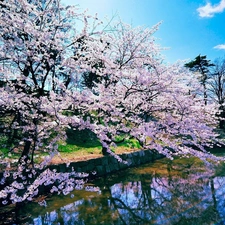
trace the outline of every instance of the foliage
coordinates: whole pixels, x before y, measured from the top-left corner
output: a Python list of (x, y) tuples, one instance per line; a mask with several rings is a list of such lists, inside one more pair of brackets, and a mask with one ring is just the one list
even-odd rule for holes
[[(9, 164), (3, 175), (1, 182), (3, 187), (0, 193), (0, 199), (4, 199), (3, 203), (29, 200), (38, 193), (38, 186), (50, 185), (52, 191), (67, 193), (75, 187), (78, 181), (75, 173), (61, 175), (55, 171), (44, 170), (53, 155), (58, 154), (58, 142), (67, 139), (66, 130), (89, 131), (101, 144), (103, 153), (112, 155), (121, 160), (116, 154), (111, 151), (117, 143), (117, 137), (121, 136), (138, 140), (141, 147), (153, 149), (170, 158), (176, 155), (192, 155), (205, 159), (209, 158), (218, 160), (205, 150), (205, 146), (210, 146), (216, 142), (216, 135), (213, 131), (216, 121), (213, 105), (205, 105), (201, 96), (196, 95), (200, 87), (198, 80), (194, 78), (192, 73), (179, 64), (167, 65), (161, 60), (160, 49), (152, 35), (159, 29), (160, 23), (150, 28), (137, 27), (133, 28), (129, 25), (120, 22), (103, 26), (96, 16), (89, 16), (81, 12), (75, 7), (63, 7), (59, 0), (44, 0), (40, 1), (30, 0), (3, 0), (0, 7), (0, 70), (1, 82), (0, 113), (1, 117), (10, 117), (9, 123), (1, 122), (2, 133), (7, 136), (8, 140), (14, 140), (13, 148), (23, 148), (18, 164), (18, 172), (9, 173)], [(42, 164), (35, 165), (34, 160), (35, 153), (42, 150), (50, 154)], [(92, 79), (91, 85), (83, 85), (86, 74), (95, 74), (96, 79)], [(25, 185), (29, 185), (27, 191), (18, 196), (19, 189), (24, 189)], [(19, 180), (6, 185), (7, 179), (12, 181), (14, 178)]]
[(215, 104), (215, 108), (217, 108), (216, 116), (218, 117), (219, 124), (219, 128), (222, 129), (224, 128), (225, 109), (224, 108), (224, 86), (225, 88), (224, 81), (225, 81), (224, 76), (225, 67), (224, 63), (224, 59), (220, 58), (221, 59), (217, 59), (212, 63), (206, 59), (208, 57), (204, 56), (198, 55), (195, 59), (184, 65), (192, 71), (198, 74), (199, 74), (199, 78), (202, 85), (204, 94), (205, 104), (207, 104), (207, 100), (208, 101)]
[(210, 60), (206, 60), (207, 56), (203, 56), (199, 55), (194, 59), (196, 60), (190, 61), (191, 62), (185, 64), (185, 66), (189, 68), (195, 72), (196, 72), (196, 71), (201, 73), (203, 77), (202, 78), (202, 82), (205, 82), (206, 78), (207, 79), (206, 75), (209, 71), (209, 67), (211, 67), (215, 65), (211, 63), (210, 64)]
[(197, 72), (201, 74), (200, 79), (201, 84), (203, 85), (204, 91), (204, 96), (205, 104), (207, 104), (207, 96), (206, 83), (209, 78), (210, 67), (212, 67), (215, 65), (209, 62), (211, 61), (206, 59), (208, 57), (199, 55), (194, 59), (196, 60), (190, 61), (190, 62), (185, 64), (185, 67), (187, 67), (194, 72)]

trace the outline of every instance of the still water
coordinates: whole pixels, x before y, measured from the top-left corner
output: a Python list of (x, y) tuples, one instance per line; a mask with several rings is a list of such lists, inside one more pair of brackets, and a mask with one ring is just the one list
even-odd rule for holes
[[(182, 225), (225, 224), (225, 174), (223, 171), (224, 166), (212, 172), (211, 168), (207, 166), (195, 159), (179, 159), (172, 161), (165, 159), (160, 159), (153, 163), (136, 168), (132, 168), (104, 178), (99, 179), (87, 184), (85, 190), (77, 190), (67, 196), (59, 195), (49, 197), (42, 202), (43, 207), (37, 203), (30, 203), (16, 210), (12, 210), (10, 215), (14, 218), (11, 224), (24, 224), (47, 225), (65, 224), (84, 225), (112, 225), (131, 225), (164, 224), (162, 225), (173, 224)], [(8, 218), (4, 218), (6, 222)]]

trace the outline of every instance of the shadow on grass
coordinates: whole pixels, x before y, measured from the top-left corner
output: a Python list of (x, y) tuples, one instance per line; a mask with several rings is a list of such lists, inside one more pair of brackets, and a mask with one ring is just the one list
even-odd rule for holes
[(62, 144), (59, 144), (59, 151), (62, 152), (69, 152), (78, 151), (84, 149), (88, 152), (89, 151), (94, 151), (92, 150), (97, 149), (101, 150), (101, 144), (98, 140), (96, 135), (91, 131), (87, 129), (83, 130), (76, 130), (68, 129), (67, 132), (67, 138), (66, 143)]
[(95, 134), (91, 131), (87, 129), (83, 130), (74, 130), (68, 129), (67, 132), (67, 141), (66, 139), (67, 144), (80, 146), (81, 147), (86, 147), (84, 148), (93, 147), (97, 147), (101, 145), (101, 144), (98, 140)]

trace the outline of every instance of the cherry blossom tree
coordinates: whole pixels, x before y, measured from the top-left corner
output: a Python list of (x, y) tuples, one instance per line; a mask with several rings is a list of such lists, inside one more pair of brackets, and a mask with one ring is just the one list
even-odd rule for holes
[[(65, 111), (73, 104), (67, 101), (76, 88), (76, 80), (81, 70), (82, 55), (77, 60), (75, 57), (83, 46), (80, 43), (83, 38), (93, 35), (95, 28), (98, 24), (95, 17), (89, 17), (82, 13), (75, 7), (63, 7), (58, 0), (29, 1), (25, 0), (18, 1), (12, 0), (1, 1), (0, 16), (0, 28), (1, 32), (0, 41), (0, 65), (1, 93), (0, 102), (1, 124), (1, 135), (7, 137), (7, 141), (6, 146), (11, 150), (17, 149), (22, 152), (18, 162), (18, 171), (9, 174), (10, 164), (5, 158), (1, 159), (3, 165), (6, 164), (6, 169), (1, 180), (1, 189), (0, 198), (4, 199), (3, 204), (10, 202), (17, 202), (28, 199), (37, 194), (37, 187), (46, 184), (50, 184), (56, 179), (62, 190), (67, 192), (71, 187), (75, 187), (74, 177), (82, 175), (70, 174), (61, 175), (61, 179), (58, 174), (49, 170), (42, 172), (52, 156), (57, 153), (57, 141), (66, 139), (65, 130), (73, 120), (73, 125), (77, 127), (85, 129), (85, 124), (82, 119), (84, 115), (81, 114), (71, 119), (65, 117)], [(49, 152), (50, 157), (47, 157), (41, 165), (34, 165), (34, 154), (39, 150)], [(84, 95), (78, 91), (76, 95), (81, 102)], [(7, 187), (7, 183), (13, 181), (14, 178), (18, 181), (15, 183), (11, 183)], [(18, 195), (19, 189), (24, 189), (22, 194)], [(71, 186), (65, 185), (60, 185), (65, 181)], [(75, 27), (83, 25), (80, 31)], [(88, 24), (87, 20), (92, 20), (92, 25)], [(49, 176), (49, 181), (45, 179)]]
[[(66, 98), (63, 94), (64, 89), (75, 88), (76, 84), (73, 80), (78, 73), (77, 68), (79, 68), (79, 60), (75, 61), (71, 57), (79, 51), (81, 39), (88, 35), (87, 31), (86, 16), (82, 14), (75, 7), (73, 11), (70, 7), (64, 8), (61, 6), (59, 1), (3, 1), (1, 9), (1, 53), (0, 57), (2, 76), (2, 82), (6, 84), (3, 89), (2, 107), (2, 112), (10, 117), (11, 121), (6, 127), (9, 138), (9, 143), (14, 142), (14, 147), (23, 141), (24, 149), (21, 156), (28, 156), (31, 148), (35, 149), (38, 145), (38, 142), (43, 142), (43, 138), (48, 140), (54, 126), (55, 133), (61, 133), (55, 126), (59, 127), (58, 112), (69, 107), (69, 103), (65, 106)], [(84, 29), (80, 33), (76, 28), (76, 24), (78, 20), (84, 21)], [(69, 60), (73, 60), (73, 64), (71, 66)], [(42, 136), (41, 141), (37, 140)], [(8, 97), (7, 93), (10, 93)]]
[[(57, 153), (57, 142), (66, 138), (66, 129), (88, 129), (94, 133), (102, 144), (104, 154), (110, 154), (121, 160), (118, 156), (111, 151), (111, 147), (116, 145), (116, 137), (129, 138), (136, 138), (144, 148), (149, 148), (170, 158), (176, 155), (187, 156), (192, 155), (205, 159), (218, 159), (206, 151), (205, 147), (216, 143), (216, 135), (213, 131), (216, 121), (213, 105), (205, 105), (203, 99), (197, 95), (201, 86), (192, 73), (179, 64), (169, 65), (164, 63), (160, 54), (160, 48), (155, 42), (153, 35), (159, 27), (160, 23), (150, 28), (137, 27), (133, 28), (129, 25), (120, 22), (103, 26), (96, 16), (92, 17), (81, 12), (75, 7), (63, 7), (59, 0), (44, 0), (40, 1), (24, 0), (1, 0), (0, 11), (0, 76), (1, 81), (0, 114), (6, 119), (1, 122), (1, 132), (6, 136), (11, 148), (22, 148), (17, 172), (9, 173), (9, 162), (1, 180), (2, 188), (0, 195), (3, 204), (28, 200), (38, 194), (38, 186), (49, 185), (51, 192), (62, 192), (66, 194), (81, 183), (76, 178), (82, 175), (75, 172), (60, 174), (48, 169), (44, 169), (51, 157), (47, 157), (41, 165), (35, 165), (34, 160), (35, 153), (40, 150), (48, 152), (52, 156)], [(91, 85), (81, 85), (90, 74), (96, 78), (91, 80)], [(12, 180), (12, 176), (16, 180), (10, 183), (7, 179)]]
[(216, 136), (213, 132), (213, 128), (216, 123), (214, 115), (215, 109), (213, 105), (206, 106), (201, 98), (198, 94), (199, 90), (202, 89), (201, 85), (191, 72), (187, 70), (181, 65), (177, 64), (169, 66), (163, 63), (160, 54), (160, 48), (156, 44), (152, 36), (159, 27), (160, 23), (150, 29), (145, 29), (140, 27), (134, 28), (120, 22), (111, 27), (112, 32), (108, 33), (104, 40), (102, 36), (101, 38), (103, 45), (102, 49), (91, 57), (96, 61), (101, 62), (103, 66), (97, 69), (92, 67), (92, 72), (96, 73), (99, 79), (95, 84), (96, 87), (93, 92), (93, 102), (90, 104), (92, 112), (99, 112), (90, 114), (90, 121), (92, 121), (93, 130), (97, 135), (105, 150), (110, 151), (110, 145), (114, 144), (115, 137), (119, 134), (126, 134), (127, 138), (134, 137), (143, 145), (143, 148), (150, 148), (170, 157), (174, 154), (187, 155), (191, 153), (200, 157), (204, 157), (206, 152), (203, 146), (210, 146), (211, 142)]

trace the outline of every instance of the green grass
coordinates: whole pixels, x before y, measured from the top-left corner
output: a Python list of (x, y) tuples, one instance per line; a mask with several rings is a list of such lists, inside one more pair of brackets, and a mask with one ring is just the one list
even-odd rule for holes
[(19, 159), (19, 158), (21, 154), (19, 153), (10, 152), (9, 149), (5, 148), (0, 148), (0, 157), (3, 158), (15, 159)]
[(0, 153), (5, 155), (8, 154), (9, 150), (6, 148), (1, 148), (0, 151)]
[(67, 130), (67, 134), (68, 138), (67, 138), (66, 142), (59, 142), (59, 152), (70, 153), (74, 152), (75, 153), (78, 151), (87, 151), (87, 153), (90, 153), (94, 151), (101, 151), (101, 144), (94, 133), (86, 129), (85, 130), (78, 131), (80, 130)]
[[(100, 156), (102, 155), (102, 147), (100, 142), (97, 138), (95, 134), (89, 130), (67, 130), (67, 135), (68, 137), (66, 141), (58, 141), (58, 149), (60, 154), (62, 158), (74, 159), (77, 157), (82, 157), (87, 156), (91, 157), (91, 155)], [(129, 152), (135, 150), (140, 149), (141, 147), (138, 141), (134, 139), (126, 139), (122, 142), (117, 144), (117, 147), (112, 147), (111, 150), (116, 153), (121, 154), (119, 153)], [(9, 149), (5, 148), (0, 148), (0, 155), (2, 158), (15, 159), (19, 159), (22, 153), (22, 149), (15, 151), (9, 152)], [(39, 162), (42, 161), (44, 156), (48, 155), (48, 153), (43, 151), (39, 151), (35, 153), (35, 162)], [(115, 141), (121, 141), (124, 137), (122, 136), (118, 136)], [(4, 141), (2, 137), (2, 145)]]
[(126, 139), (122, 142), (117, 144), (117, 147), (112, 148), (114, 149), (119, 148), (127, 148), (136, 149), (140, 149), (141, 147), (140, 143), (135, 139)]
[(101, 146), (93, 147), (81, 147), (74, 144), (59, 144), (59, 149), (58, 147), (59, 152), (70, 153), (75, 153), (79, 151), (87, 151), (87, 153), (92, 153), (97, 151), (100, 152), (101, 150)]
[[(102, 148), (101, 144), (94, 133), (89, 130), (80, 130), (82, 131), (76, 130), (68, 130), (67, 133), (68, 138), (67, 138), (66, 142), (59, 142), (59, 152), (70, 153), (74, 152), (75, 153), (79, 151), (85, 151), (88, 153), (101, 153)], [(141, 147), (138, 141), (134, 139), (126, 139), (122, 142), (117, 144), (117, 147), (112, 147), (112, 151), (116, 152), (116, 148), (117, 149), (123, 150), (121, 149), (127, 150), (128, 148), (133, 149), (140, 149)], [(115, 141), (119, 141), (123, 139), (123, 137), (122, 136), (118, 136)]]

